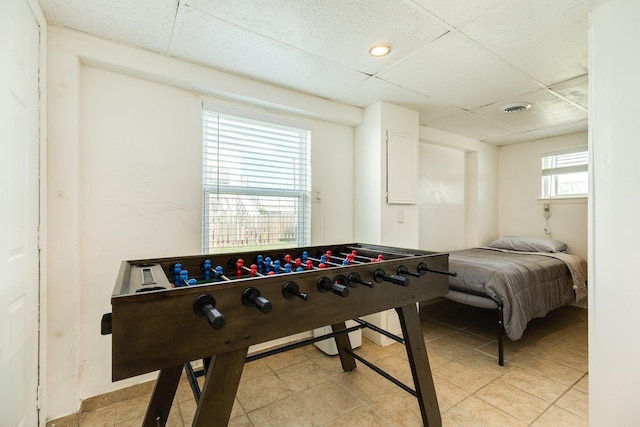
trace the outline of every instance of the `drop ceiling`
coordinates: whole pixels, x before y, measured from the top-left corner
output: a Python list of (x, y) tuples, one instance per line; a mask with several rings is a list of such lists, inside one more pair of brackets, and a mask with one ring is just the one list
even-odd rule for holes
[[(497, 145), (504, 145), (587, 130), (588, 39), (588, 13), (604, 0), (229, 0), (39, 0), (49, 25), (68, 28), (277, 86), (360, 107), (382, 100), (419, 111), (421, 124)], [(515, 102), (529, 102), (533, 107), (523, 112), (506, 114), (499, 112), (499, 106)], [(390, 44), (393, 50), (387, 57), (375, 58), (368, 54), (369, 47), (382, 42)]]

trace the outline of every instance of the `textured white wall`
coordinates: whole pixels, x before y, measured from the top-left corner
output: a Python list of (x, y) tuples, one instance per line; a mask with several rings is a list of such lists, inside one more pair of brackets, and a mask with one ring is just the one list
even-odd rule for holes
[(638, 244), (640, 233), (640, 192), (637, 187), (640, 182), (640, 169), (637, 162), (640, 157), (640, 130), (636, 106), (640, 93), (637, 79), (640, 74), (640, 55), (637, 44), (640, 37), (640, 3), (636, 0), (611, 0), (593, 11), (591, 18), (589, 69), (589, 114), (592, 197), (589, 204), (589, 424), (595, 426), (626, 426), (639, 425), (638, 403), (640, 399), (640, 342), (637, 338), (639, 325), (640, 287), (637, 279), (640, 266), (640, 248)]
[[(121, 260), (136, 258), (190, 254), (200, 252), (201, 181), (201, 93), (224, 93), (230, 97), (229, 87), (243, 88), (242, 80), (199, 67), (52, 27), (49, 34), (49, 91), (48, 221), (47, 332), (47, 418), (52, 419), (76, 412), (82, 399), (154, 377), (148, 375), (113, 384), (111, 380), (111, 338), (99, 335), (99, 324), (102, 314), (110, 311), (110, 299)], [(353, 127), (344, 120), (359, 120), (359, 109), (258, 85), (253, 93), (265, 95), (272, 110), (277, 103), (312, 117), (312, 186), (323, 189), (323, 202), (312, 207), (312, 241), (319, 244), (352, 239)], [(254, 87), (256, 82), (246, 81), (246, 87)]]
[[(500, 147), (499, 153), (499, 235), (521, 235), (545, 237), (545, 226), (553, 232), (550, 237), (567, 243), (571, 252), (587, 260), (587, 198), (540, 201), (541, 193), (541, 155), (552, 151), (581, 146), (587, 146), (587, 132), (582, 132), (563, 136), (544, 139)], [(550, 203), (550, 218), (545, 222), (543, 207), (545, 203)]]

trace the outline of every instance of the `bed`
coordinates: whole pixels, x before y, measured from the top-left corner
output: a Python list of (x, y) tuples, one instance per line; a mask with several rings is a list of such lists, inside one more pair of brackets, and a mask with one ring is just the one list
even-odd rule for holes
[(544, 316), (553, 310), (581, 300), (586, 296), (586, 261), (575, 255), (569, 254), (565, 243), (545, 238), (508, 236), (498, 239), (487, 246), (449, 252), (449, 270), (456, 275), (449, 278), (449, 293), (444, 297), (456, 302), (477, 307), (497, 310), (498, 316), (497, 327), (498, 331), (499, 365), (504, 366), (503, 334), (512, 340), (520, 339), (530, 319)]

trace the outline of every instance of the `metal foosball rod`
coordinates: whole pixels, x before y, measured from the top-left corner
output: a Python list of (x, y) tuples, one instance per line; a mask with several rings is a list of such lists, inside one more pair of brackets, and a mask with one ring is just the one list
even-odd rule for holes
[(384, 256), (383, 254), (379, 254), (378, 253), (377, 258), (372, 258), (360, 255), (358, 255), (356, 250), (352, 250), (352, 252), (350, 253), (340, 252), (340, 255), (348, 256), (352, 256), (355, 258), (359, 258), (364, 260), (368, 262), (377, 262), (382, 261), (384, 260)]

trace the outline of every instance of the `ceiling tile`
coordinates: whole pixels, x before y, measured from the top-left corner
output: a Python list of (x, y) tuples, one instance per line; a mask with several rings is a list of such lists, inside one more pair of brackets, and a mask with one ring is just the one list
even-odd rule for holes
[(588, 75), (585, 75), (551, 86), (550, 89), (583, 107), (588, 109)]
[(48, 24), (71, 28), (129, 45), (166, 54), (168, 49), (177, 8), (179, 0), (140, 0), (123, 2), (119, 1), (58, 0), (40, 0)]
[(453, 115), (463, 110), (457, 108), (434, 100), (424, 95), (414, 92), (379, 79), (375, 77), (372, 77), (355, 85), (345, 92), (333, 98), (333, 100), (361, 107), (365, 107), (379, 100), (383, 100), (387, 102), (393, 103), (418, 112), (420, 116), (420, 124), (437, 119)]
[(499, 137), (491, 138), (483, 140), (483, 142), (498, 146), (503, 146), (508, 145), (540, 139), (541, 137), (531, 132), (526, 131), (526, 132), (517, 133)]
[(570, 123), (566, 123), (532, 131), (530, 132), (536, 135), (540, 138), (544, 138), (567, 134), (579, 132), (583, 132), (588, 130), (588, 119), (584, 119), (574, 122)]
[(464, 111), (455, 115), (435, 120), (426, 124), (427, 126), (446, 131), (478, 140), (485, 140), (491, 138), (495, 138), (507, 136), (519, 132), (518, 129), (469, 112)]
[(228, 72), (326, 98), (330, 98), (365, 79), (366, 75), (267, 38), (256, 33), (248, 32), (230, 23), (211, 16), (196, 9), (184, 6), (177, 18), (170, 51), (172, 55)]
[(588, 13), (598, 0), (521, 0), (505, 2), (504, 6), (493, 10), (473, 21), (462, 26), (461, 31), (546, 85), (554, 84), (587, 73), (588, 65)]
[(486, 13), (504, 2), (503, 0), (486, 0), (482, 1), (474, 0), (413, 0), (413, 2), (437, 16), (450, 25), (456, 27)]
[[(448, 31), (447, 26), (427, 14), (419, 13), (416, 8), (402, 1), (370, 0), (363, 2), (327, 0), (220, 0), (213, 2), (209, 0), (186, 0), (189, 5), (238, 26), (305, 51), (371, 75), (420, 48)], [(389, 56), (382, 58), (373, 58), (367, 52), (375, 43), (390, 43), (393, 49)]]
[(406, 60), (382, 72), (378, 76), (383, 79), (412, 90), (456, 106), (467, 109), (489, 104), (497, 100), (537, 88), (537, 84), (529, 79), (525, 74), (517, 71), (460, 33), (455, 31), (440, 38)]
[[(472, 110), (472, 112), (489, 119), (491, 119), (522, 130), (523, 131), (531, 131), (542, 128), (564, 123), (570, 123), (587, 118), (588, 113), (581, 109), (552, 94), (544, 88), (518, 96), (504, 100), (479, 108)], [(498, 109), (504, 105), (513, 102), (527, 102), (533, 105), (527, 110), (515, 113), (504, 114)]]

